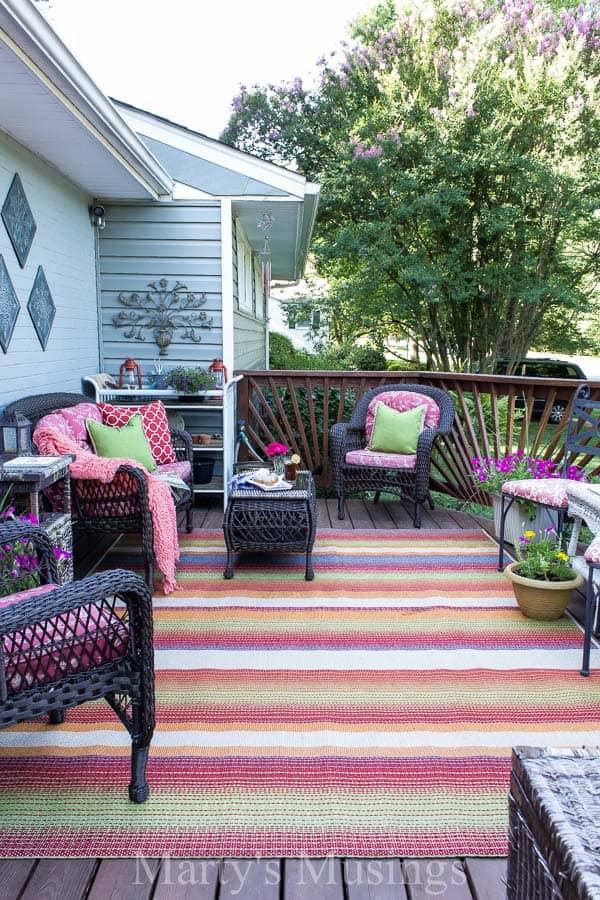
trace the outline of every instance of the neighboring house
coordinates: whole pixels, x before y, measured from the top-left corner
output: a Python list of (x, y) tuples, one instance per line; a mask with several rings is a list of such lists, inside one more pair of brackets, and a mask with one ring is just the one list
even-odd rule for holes
[[(328, 285), (326, 280), (318, 277), (313, 273), (310, 278), (301, 280), (297, 285), (285, 285), (273, 284), (271, 298), (269, 328), (270, 332), (276, 332), (289, 338), (296, 349), (312, 352), (316, 351), (316, 343), (327, 338), (327, 324), (324, 312)], [(319, 303), (323, 300), (322, 309)]]
[(82, 376), (104, 370), (114, 375), (125, 356), (138, 359), (146, 376), (159, 354), (155, 327), (114, 327), (113, 317), (133, 311), (118, 300), (137, 292), (145, 298), (149, 283), (165, 279), (170, 290), (178, 281), (197, 297), (212, 326), (194, 331), (200, 342), (194, 343), (185, 327), (175, 329), (162, 361), (166, 368), (182, 363), (206, 365), (219, 356), (229, 369), (266, 366), (268, 273), (279, 280), (296, 280), (302, 275), (315, 218), (319, 188), (298, 175), (125, 104), (113, 102), (104, 96), (29, 0), (0, 0), (0, 292), (0, 407), (19, 396), (52, 390), (80, 391)]

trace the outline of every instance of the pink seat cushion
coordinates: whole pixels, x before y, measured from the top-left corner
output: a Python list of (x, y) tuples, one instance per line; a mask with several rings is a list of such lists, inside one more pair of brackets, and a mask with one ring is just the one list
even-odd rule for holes
[(42, 621), (22, 631), (7, 632), (2, 639), (6, 682), (9, 693), (14, 693), (58, 680), (69, 675), (82, 673), (91, 668), (127, 655), (129, 644), (129, 626), (113, 609), (112, 600), (103, 604), (89, 604)]
[(55, 589), (58, 585), (50, 583), (11, 594), (6, 596), (0, 597), (0, 609), (11, 607), (23, 600), (44, 594)]
[(191, 463), (187, 460), (158, 465), (158, 472), (162, 472), (174, 474), (184, 480), (190, 476), (191, 472)]
[(568, 507), (567, 487), (572, 483), (568, 479), (560, 478), (543, 478), (539, 479), (528, 479), (508, 481), (504, 482), (502, 489), (502, 493), (525, 500), (529, 500), (559, 509)]
[(600, 563), (600, 536), (593, 539), (585, 551), (584, 556), (586, 562), (591, 563)]
[[(423, 425), (423, 429), (437, 428), (440, 417), (440, 411), (438, 405), (431, 397), (417, 392), (407, 391), (385, 391), (376, 395), (369, 404), (366, 417), (365, 425), (367, 445), (370, 441), (375, 415), (375, 407), (378, 402), (382, 402), (396, 411), (403, 412), (418, 406), (425, 406), (426, 410)], [(401, 466), (408, 469), (408, 466)]]
[(346, 454), (345, 463), (352, 465), (399, 469), (414, 469), (416, 464), (416, 455), (399, 454), (378, 452), (365, 449), (361, 450), (350, 451)]

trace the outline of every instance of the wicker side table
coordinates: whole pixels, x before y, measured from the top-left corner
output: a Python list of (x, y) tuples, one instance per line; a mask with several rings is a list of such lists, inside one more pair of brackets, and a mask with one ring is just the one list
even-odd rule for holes
[(234, 488), (230, 491), (226, 508), (223, 527), (227, 553), (227, 559), (224, 577), (228, 579), (233, 577), (233, 552), (306, 552), (305, 580), (313, 580), (312, 553), (316, 530), (316, 505), (314, 481), (310, 472), (302, 471), (298, 473), (295, 487), (290, 490), (264, 492), (259, 489)]
[(507, 900), (598, 900), (600, 896), (600, 750), (579, 750), (518, 747), (513, 752), (509, 807), (510, 813)]

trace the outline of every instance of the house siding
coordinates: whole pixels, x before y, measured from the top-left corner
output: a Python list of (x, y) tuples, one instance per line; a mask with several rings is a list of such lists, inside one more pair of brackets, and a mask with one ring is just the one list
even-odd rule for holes
[(233, 222), (233, 270), (232, 274), (233, 282), (234, 312), (233, 316), (234, 330), (234, 357), (236, 369), (265, 369), (266, 341), (267, 337), (265, 320), (257, 317), (247, 310), (239, 310), (237, 231), (235, 222)]
[(126, 308), (118, 300), (119, 294), (146, 293), (149, 283), (166, 278), (171, 289), (178, 280), (192, 292), (206, 294), (206, 303), (202, 308), (212, 320), (212, 328), (200, 330), (200, 343), (182, 339), (182, 329), (176, 329), (166, 355), (160, 358), (166, 370), (179, 364), (206, 366), (222, 354), (222, 284), (221, 263), (220, 202), (215, 201), (137, 204), (115, 204), (106, 206), (106, 226), (100, 234), (99, 261), (101, 297), (101, 326), (102, 370), (115, 375), (125, 357), (133, 357), (139, 362), (145, 375), (149, 374), (159, 353), (151, 327), (143, 329), (145, 342), (125, 337), (128, 328), (114, 328), (113, 317)]
[[(6, 135), (0, 133), (0, 208), (3, 203), (15, 173), (19, 173), (37, 228), (24, 268), (20, 266), (3, 222), (0, 220), (0, 250), (21, 307), (7, 353), (0, 352), (0, 407), (11, 401), (28, 395), (50, 391), (81, 391), (81, 376), (98, 371), (99, 361), (95, 237), (88, 210), (91, 198), (49, 166)], [(37, 270), (41, 264), (56, 307), (56, 314), (44, 352), (26, 308)]]

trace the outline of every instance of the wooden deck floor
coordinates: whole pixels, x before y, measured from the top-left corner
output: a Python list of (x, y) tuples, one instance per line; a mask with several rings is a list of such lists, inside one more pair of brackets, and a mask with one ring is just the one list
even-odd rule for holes
[[(167, 900), (323, 900), (427, 900), (433, 896), (444, 900), (500, 900), (505, 897), (506, 859), (406, 859), (358, 860), (354, 859), (182, 860), (164, 858), (160, 860), (110, 859), (86, 859), (0, 860), (0, 900)], [(413, 529), (410, 514), (398, 501), (376, 503), (349, 501), (346, 521), (337, 521), (336, 500), (318, 500), (318, 526), (322, 529)], [(437, 508), (432, 512), (424, 511), (422, 527), (426, 529), (456, 529), (488, 524), (462, 513)], [(221, 528), (223, 518), (222, 506), (216, 501), (195, 509), (195, 528)]]

